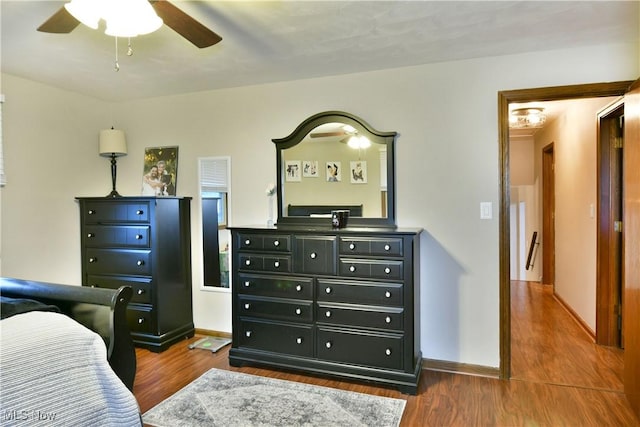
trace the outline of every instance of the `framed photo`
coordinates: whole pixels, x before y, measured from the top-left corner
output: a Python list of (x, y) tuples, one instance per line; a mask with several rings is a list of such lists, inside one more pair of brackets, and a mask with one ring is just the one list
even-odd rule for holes
[(357, 161), (350, 161), (350, 182), (353, 184), (367, 184), (367, 162), (359, 160)]
[(176, 196), (178, 159), (178, 146), (172, 146), (170, 147), (157, 147), (145, 148), (142, 184), (142, 196)]
[(341, 182), (342, 172), (341, 162), (337, 161), (330, 161), (326, 163), (326, 182)]
[(297, 182), (301, 181), (301, 162), (298, 160), (285, 160), (286, 181), (291, 182)]
[(314, 161), (306, 160), (304, 162), (303, 160), (302, 172), (302, 176), (305, 177), (319, 177), (318, 165), (318, 161)]

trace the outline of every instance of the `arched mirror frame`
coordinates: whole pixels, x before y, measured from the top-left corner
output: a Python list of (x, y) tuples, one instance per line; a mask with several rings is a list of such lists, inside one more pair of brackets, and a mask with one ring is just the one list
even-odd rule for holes
[(344, 123), (352, 126), (369, 139), (372, 143), (385, 145), (387, 153), (386, 157), (387, 179), (387, 208), (386, 217), (375, 218), (371, 217), (349, 217), (348, 226), (389, 227), (396, 227), (395, 178), (395, 142), (396, 132), (389, 132), (379, 131), (373, 128), (362, 119), (352, 114), (340, 111), (328, 111), (316, 114), (303, 121), (290, 135), (283, 138), (272, 139), (276, 146), (277, 175), (278, 179), (277, 192), (277, 212), (279, 225), (315, 225), (330, 224), (330, 219), (292, 216), (285, 216), (283, 192), (285, 181), (285, 172), (283, 166), (283, 151), (302, 142), (309, 133), (318, 126), (329, 123)]

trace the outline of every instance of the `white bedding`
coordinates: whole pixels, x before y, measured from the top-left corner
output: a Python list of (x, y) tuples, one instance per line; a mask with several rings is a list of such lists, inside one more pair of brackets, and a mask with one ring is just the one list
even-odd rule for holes
[(65, 315), (56, 313), (35, 311), (10, 317), (0, 321), (0, 426), (45, 425), (50, 426), (141, 426), (139, 408), (136, 399), (116, 375), (108, 364), (105, 344), (101, 337)]

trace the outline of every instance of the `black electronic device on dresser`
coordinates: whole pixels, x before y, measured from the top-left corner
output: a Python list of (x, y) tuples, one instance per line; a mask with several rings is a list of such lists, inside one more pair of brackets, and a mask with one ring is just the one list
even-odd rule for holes
[(194, 335), (191, 278), (190, 197), (121, 197), (115, 198), (93, 197), (79, 197), (81, 233), (82, 285), (113, 289), (124, 285), (133, 287), (133, 297), (128, 307), (127, 316), (134, 344), (156, 352), (163, 351), (175, 342)]
[[(276, 139), (278, 219), (276, 227), (263, 226), (231, 227), (233, 263), (232, 308), (233, 343), (229, 353), (229, 363), (234, 366), (251, 363), (386, 384), (411, 394), (417, 393), (422, 361), (420, 342), (419, 249), (421, 229), (400, 229), (395, 224), (395, 132), (378, 132), (357, 116), (344, 112), (330, 111), (308, 117), (287, 137)], [(343, 220), (335, 221), (338, 212)]]

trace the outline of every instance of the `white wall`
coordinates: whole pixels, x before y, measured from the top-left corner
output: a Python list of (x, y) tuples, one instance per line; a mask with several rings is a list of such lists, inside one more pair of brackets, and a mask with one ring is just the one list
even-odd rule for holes
[[(497, 107), (497, 92), (501, 90), (632, 79), (638, 75), (638, 44), (605, 46), (470, 60), (189, 94), (117, 104), (115, 125), (127, 132), (130, 154), (119, 161), (118, 188), (123, 195), (138, 195), (145, 146), (180, 145), (178, 195), (198, 195), (196, 157), (230, 155), (232, 159), (233, 225), (264, 223), (267, 215), (266, 184), (275, 181), (275, 150), (270, 138), (287, 136), (303, 119), (324, 110), (344, 110), (361, 117), (379, 130), (397, 130), (397, 221), (400, 227), (423, 227), (421, 269), (421, 332), (423, 357), (493, 367), (499, 366), (498, 198), (499, 194)], [(7, 142), (12, 185), (3, 190), (2, 217), (3, 271), (4, 275), (78, 283), (80, 274), (78, 216), (73, 196), (104, 195), (110, 190), (107, 159), (97, 157), (96, 131), (111, 124), (103, 120), (108, 106), (5, 75)], [(228, 293), (200, 291), (202, 260), (198, 245), (199, 226), (193, 226), (193, 248), (195, 324), (199, 328), (230, 331), (230, 298)], [(493, 220), (479, 220), (479, 202), (493, 202)], [(199, 221), (199, 203), (194, 199), (192, 221)], [(14, 104), (11, 99), (29, 99)]]

